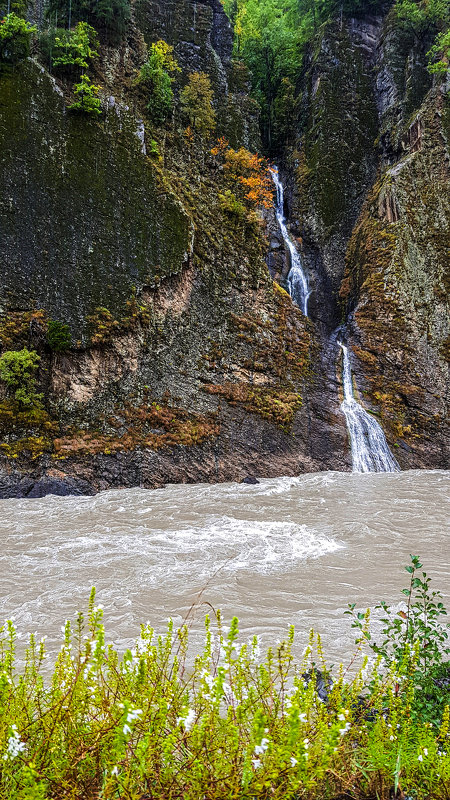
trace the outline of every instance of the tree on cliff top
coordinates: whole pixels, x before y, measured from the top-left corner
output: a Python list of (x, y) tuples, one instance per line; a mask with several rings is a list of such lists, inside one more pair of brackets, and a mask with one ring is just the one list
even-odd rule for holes
[(36, 32), (36, 28), (14, 13), (9, 13), (5, 18), (0, 20), (0, 60), (12, 64), (24, 59), (28, 56), (30, 48), (30, 42), (32, 34)]

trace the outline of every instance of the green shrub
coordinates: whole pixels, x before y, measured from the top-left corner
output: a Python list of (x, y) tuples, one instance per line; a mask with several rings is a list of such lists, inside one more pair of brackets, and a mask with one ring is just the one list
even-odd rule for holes
[(101, 100), (97, 97), (100, 87), (93, 84), (88, 76), (84, 74), (82, 75), (79, 83), (74, 85), (74, 92), (78, 99), (68, 107), (71, 111), (89, 114), (98, 115), (102, 114), (101, 105)]
[(447, 800), (450, 781), (449, 706), (445, 707), (435, 726), (425, 723), (410, 713), (418, 692), (409, 676), (418, 660), (419, 641), (409, 668), (404, 659), (385, 670), (381, 653), (371, 666), (359, 651), (350, 661), (354, 676), (345, 682), (343, 667), (336, 671), (334, 683), (326, 666), (320, 638), (311, 633), (300, 664), (293, 658), (294, 628), (290, 629), (287, 638), (261, 655), (258, 640), (241, 641), (236, 617), (226, 629), (219, 612), (213, 622), (206, 617), (204, 646), (195, 655), (188, 652), (188, 626), (175, 630), (171, 620), (165, 633), (157, 635), (149, 624), (142, 626), (139, 639), (122, 657), (106, 640), (101, 607), (96, 607), (93, 589), (86, 621), (80, 612), (74, 627), (67, 620), (52, 675), (45, 675), (45, 644), (32, 635), (22, 668), (15, 661), (17, 631), (10, 620), (0, 630), (0, 799), (5, 800), (62, 800), (71, 797), (86, 800), (145, 800), (229, 800), (323, 800), (409, 797), (419, 800)]
[(94, 28), (85, 22), (79, 22), (76, 26), (74, 30), (59, 32), (55, 34), (52, 52), (52, 63), (53, 67), (66, 68), (71, 68), (75, 66), (85, 69), (93, 58), (98, 56), (97, 48), (98, 46), (97, 33)]
[(434, 44), (427, 54), (429, 62), (428, 69), (430, 73), (439, 75), (444, 77), (448, 72), (450, 68), (450, 29), (445, 32), (439, 33)]
[(149, 158), (160, 159), (161, 155), (159, 147), (157, 142), (153, 139), (151, 139), (149, 144), (148, 151), (147, 150)]
[(173, 54), (173, 48), (161, 39), (157, 42), (152, 44), (148, 60), (144, 63), (139, 72), (137, 83), (145, 85), (149, 92), (149, 102), (147, 107), (151, 117), (156, 124), (163, 124), (169, 116), (173, 106), (173, 94), (172, 85), (174, 81), (173, 73), (181, 71)]
[(37, 394), (35, 390), (35, 380), (34, 375), (40, 361), (39, 355), (34, 351), (29, 351), (26, 347), (19, 351), (6, 351), (0, 358), (0, 379), (5, 383), (8, 388), (8, 392), (12, 395), (21, 408), (41, 407), (42, 394)]
[(382, 659), (388, 669), (402, 665), (416, 693), (414, 712), (427, 721), (436, 722), (442, 712), (443, 696), (439, 699), (435, 681), (441, 679), (443, 670), (447, 674), (447, 666), (444, 661), (450, 653), (449, 638), (449, 623), (443, 624), (443, 619), (447, 614), (440, 592), (430, 590), (431, 580), (425, 571), (419, 572), (423, 566), (417, 556), (411, 556), (411, 564), (404, 568), (410, 576), (409, 586), (402, 590), (406, 605), (405, 609), (392, 608), (383, 600), (374, 608), (383, 614), (381, 621), (383, 625), (381, 642), (374, 640), (366, 623), (368, 612), (355, 612), (355, 604), (350, 604), (347, 613), (353, 616), (353, 626), (361, 631), (360, 641), (365, 639), (374, 653)]
[(219, 200), (221, 209), (226, 213), (239, 219), (244, 219), (246, 213), (246, 209), (244, 205), (231, 190), (227, 189), (223, 194), (219, 194)]
[(52, 350), (56, 352), (63, 352), (70, 349), (72, 345), (72, 339), (69, 326), (56, 320), (50, 320), (48, 324), (47, 335), (47, 341)]
[(30, 42), (32, 34), (36, 32), (36, 28), (14, 13), (10, 13), (0, 21), (0, 60), (12, 64), (14, 64), (24, 59), (29, 55), (30, 47)]

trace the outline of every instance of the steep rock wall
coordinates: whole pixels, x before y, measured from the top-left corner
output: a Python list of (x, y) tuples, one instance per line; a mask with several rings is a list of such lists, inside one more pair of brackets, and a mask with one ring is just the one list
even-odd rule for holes
[(372, 409), (380, 415), (381, 421), (391, 440), (399, 449), (403, 466), (411, 468), (420, 466), (447, 468), (450, 462), (449, 401), (449, 373), (450, 205), (448, 188), (450, 184), (449, 126), (450, 108), (437, 85), (429, 94), (403, 130), (403, 150), (394, 162), (382, 168), (353, 233), (347, 253), (347, 274), (340, 292), (351, 312), (351, 341), (361, 366), (360, 384)]
[[(0, 280), (2, 349), (35, 348), (41, 357), (37, 389), (45, 391), (45, 409), (29, 412), (18, 410), (7, 396), (0, 397), (0, 493), (34, 492), (34, 485), (59, 485), (82, 491), (103, 489), (113, 486), (158, 486), (165, 482), (240, 479), (249, 473), (274, 476), (330, 468), (349, 468), (344, 425), (337, 412), (337, 386), (328, 381), (313, 328), (269, 277), (264, 258), (267, 246), (262, 228), (255, 220), (234, 220), (221, 207), (220, 194), (225, 188), (223, 173), (205, 145), (187, 138), (180, 124), (169, 127), (159, 141), (160, 155), (146, 155), (153, 135), (150, 125), (124, 106), (129, 95), (133, 104), (131, 64), (140, 62), (130, 43), (139, 42), (138, 29), (133, 30), (120, 55), (127, 67), (123, 76), (117, 58), (103, 52), (98, 71), (105, 84), (105, 114), (97, 121), (75, 118), (66, 112), (62, 87), (31, 61), (0, 76), (2, 144), (7, 157), (1, 211), (5, 234), (1, 243), (5, 267)], [(227, 81), (227, 98), (236, 97), (237, 118), (232, 118), (237, 144), (247, 142), (255, 106), (246, 93), (246, 77), (230, 63), (229, 50), (220, 58), (217, 5), (197, 4), (195, 22), (182, 0), (174, 6), (177, 54), (182, 53), (188, 29), (194, 24), (192, 48), (187, 47), (182, 79), (193, 69), (204, 68)], [(74, 346), (62, 354), (50, 350), (46, 337), (48, 318), (70, 323)], [(145, 12), (154, 14), (155, 28), (148, 24), (149, 41), (163, 35), (171, 20), (169, 4)]]
[(334, 348), (327, 335), (332, 328), (346, 321), (357, 386), (366, 407), (379, 418), (402, 468), (449, 466), (448, 395), (448, 305), (449, 271), (448, 244), (450, 240), (448, 96), (445, 86), (433, 81), (426, 69), (426, 54), (432, 40), (416, 40), (409, 31), (401, 30), (389, 13), (385, 19), (352, 20), (327, 27), (320, 36), (303, 79), (303, 106), (299, 122), (297, 147), (287, 155), (286, 166), (291, 177), (290, 198), (293, 228), (301, 234), (304, 259), (314, 291), (310, 301), (311, 314), (324, 331), (323, 349)]
[(338, 291), (344, 273), (346, 246), (368, 189), (376, 175), (376, 156), (373, 145), (377, 132), (377, 111), (371, 83), (374, 45), (380, 21), (366, 24), (370, 34), (368, 53), (367, 40), (350, 24), (334, 24), (326, 27), (317, 41), (301, 85), (303, 92), (299, 120), (297, 145), (288, 157), (288, 168), (294, 179), (291, 184), (292, 217), (301, 219), (298, 231), (302, 240), (304, 260), (309, 274), (312, 293), (309, 302), (310, 314), (330, 331), (339, 323)]
[(5, 266), (0, 279), (0, 311), (25, 310), (30, 307), (45, 308), (50, 317), (69, 323), (74, 339), (85, 342), (89, 318), (97, 307), (106, 307), (116, 316), (123, 316), (133, 287), (138, 291), (162, 278), (179, 273), (187, 263), (192, 245), (193, 225), (188, 213), (142, 151), (142, 142), (138, 137), (139, 127), (135, 117), (117, 106), (110, 109), (102, 123), (67, 112), (62, 92), (48, 74), (37, 65), (29, 62), (0, 76), (0, 147), (2, 154), (0, 212), (0, 259)]

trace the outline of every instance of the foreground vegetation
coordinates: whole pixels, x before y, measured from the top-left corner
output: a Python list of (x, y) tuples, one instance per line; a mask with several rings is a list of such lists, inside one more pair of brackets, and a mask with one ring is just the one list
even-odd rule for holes
[[(450, 785), (449, 708), (445, 702), (447, 631), (439, 622), (445, 612), (438, 594), (433, 592), (417, 558), (412, 558), (404, 611), (395, 613), (385, 605), (384, 639), (371, 646), (369, 615), (348, 609), (360, 634), (350, 672), (342, 667), (330, 673), (326, 666), (319, 637), (311, 633), (301, 664), (296, 667), (292, 654), (294, 631), (261, 659), (257, 640), (240, 644), (236, 618), (227, 630), (218, 613), (213, 626), (207, 617), (204, 650), (193, 661), (188, 657), (188, 627), (175, 631), (170, 621), (166, 634), (157, 636), (147, 624), (133, 648), (120, 657), (114, 647), (106, 645), (101, 608), (95, 605), (95, 590), (91, 594), (87, 621), (79, 614), (74, 628), (66, 621), (63, 642), (51, 678), (45, 682), (40, 673), (46, 658), (44, 643), (31, 638), (22, 673), (15, 669), (16, 632), (11, 621), (2, 630), (0, 673), (0, 797), (10, 800), (57, 798), (185, 798), (363, 798), (448, 798)], [(372, 664), (361, 651), (365, 641), (377, 654)]]

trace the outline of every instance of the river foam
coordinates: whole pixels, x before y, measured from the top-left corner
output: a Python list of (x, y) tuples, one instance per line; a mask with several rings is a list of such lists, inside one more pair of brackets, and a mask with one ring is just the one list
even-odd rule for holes
[(47, 498), (0, 501), (0, 620), (13, 616), (21, 629), (49, 635), (50, 646), (57, 641), (62, 623), (86, 605), (91, 585), (97, 586), (98, 600), (104, 607), (109, 637), (124, 647), (137, 632), (139, 623), (149, 620), (160, 630), (170, 614), (179, 623), (196, 603), (194, 628), (200, 630), (202, 617), (211, 606), (222, 609), (225, 617), (239, 616), (246, 634), (264, 634), (268, 641), (281, 637), (291, 622), (305, 634), (312, 625), (323, 633), (332, 659), (345, 654), (354, 637), (342, 615), (348, 601), (364, 607), (374, 605), (381, 599), (399, 603), (405, 580), (401, 570), (412, 552), (421, 556), (436, 587), (446, 591), (450, 572), (449, 521), (450, 473), (441, 471), (416, 471), (390, 474), (362, 474), (324, 473), (266, 480), (257, 485), (177, 485), (158, 490), (129, 489), (104, 492), (94, 497)]

